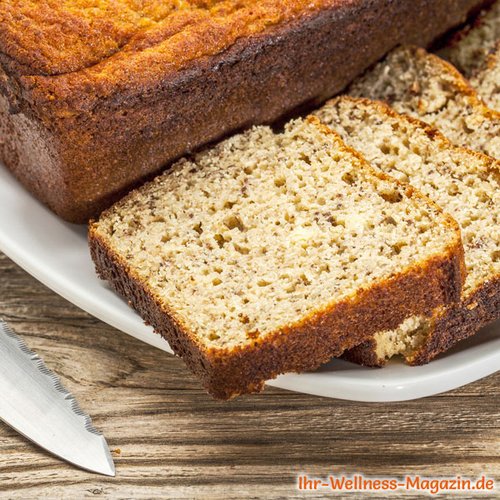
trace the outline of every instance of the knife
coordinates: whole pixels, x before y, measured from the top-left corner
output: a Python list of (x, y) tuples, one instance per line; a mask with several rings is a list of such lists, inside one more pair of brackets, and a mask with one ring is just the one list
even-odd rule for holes
[(31, 351), (17, 335), (9, 328), (5, 322), (0, 320), (0, 419), (24, 436), (49, 452), (85, 470), (111, 476), (115, 476), (115, 467), (106, 441), (102, 434), (93, 427), (90, 417), (81, 410), (74, 396), (65, 389), (57, 375), (48, 369), (40, 357)]

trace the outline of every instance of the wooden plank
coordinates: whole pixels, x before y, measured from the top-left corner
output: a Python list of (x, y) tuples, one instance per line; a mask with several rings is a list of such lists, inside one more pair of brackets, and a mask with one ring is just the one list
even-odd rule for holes
[[(304, 498), (296, 489), (296, 476), (301, 472), (322, 477), (332, 473), (362, 473), (368, 476), (402, 476), (407, 473), (434, 476), (477, 476), (484, 473), (500, 479), (500, 373), (446, 394), (417, 401), (389, 404), (366, 404), (315, 397), (269, 388), (262, 394), (224, 403), (213, 401), (202, 389), (180, 360), (118, 332), (75, 307), (37, 282), (4, 256), (0, 255), (0, 313), (61, 378), (93, 418), (96, 427), (105, 433), (116, 460), (117, 478), (105, 478), (77, 470), (40, 450), (4, 425), (0, 423), (0, 496), (11, 498), (53, 497), (166, 498)], [(416, 497), (420, 495), (399, 493), (400, 497)], [(307, 498), (321, 498), (319, 494), (307, 494)], [(387, 495), (374, 495), (369, 498), (383, 498)], [(355, 494), (348, 498), (364, 498)]]

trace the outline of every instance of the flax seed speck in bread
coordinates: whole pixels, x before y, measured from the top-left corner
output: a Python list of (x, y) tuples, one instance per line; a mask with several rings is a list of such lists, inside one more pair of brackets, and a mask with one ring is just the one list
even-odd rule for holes
[(484, 10), (473, 22), (455, 34), (445, 47), (438, 52), (440, 56), (455, 65), (469, 80), (472, 87), (476, 89), (488, 106), (500, 112), (500, 1), (496, 1), (489, 8)]
[(282, 134), (260, 126), (220, 143), (212, 149), (179, 162), (169, 171), (120, 201), (89, 226), (89, 243), (99, 276), (107, 280), (163, 335), (214, 396), (222, 399), (262, 389), (264, 381), (284, 372), (309, 370), (372, 336), (377, 330), (395, 328), (405, 319), (459, 299), (462, 280), (462, 247), (457, 223), (413, 188), (374, 170), (325, 126), (312, 118), (289, 123)]
[(424, 363), (458, 341), (476, 333), (480, 327), (500, 317), (500, 162), (489, 157), (460, 147), (455, 147), (436, 130), (407, 116), (398, 114), (384, 103), (342, 96), (329, 102), (315, 114), (325, 123), (338, 133), (348, 145), (358, 150), (374, 166), (402, 181), (410, 183), (437, 203), (457, 220), (461, 227), (467, 272), (460, 304), (436, 311), (434, 317), (413, 317), (406, 320), (396, 330), (380, 332), (371, 340), (347, 353), (347, 358), (366, 364), (380, 366), (397, 353), (403, 355), (410, 364)]
[(452, 142), (486, 154), (494, 158), (500, 158), (500, 113), (488, 108), (479, 97), (477, 93), (454, 67), (434, 54), (430, 54), (423, 49), (412, 47), (400, 47), (391, 52), (385, 59), (354, 82), (348, 91), (350, 95), (386, 101), (398, 112), (409, 114), (426, 122), (439, 129)]

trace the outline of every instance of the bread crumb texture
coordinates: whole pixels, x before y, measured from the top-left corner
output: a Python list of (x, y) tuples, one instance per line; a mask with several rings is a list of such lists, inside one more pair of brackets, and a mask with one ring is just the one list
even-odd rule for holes
[(471, 84), (478, 92), (487, 105), (496, 111), (500, 111), (500, 39), (485, 61), (485, 63), (477, 74), (471, 78)]
[(462, 73), (468, 78), (472, 77), (479, 71), (485, 63), (488, 57), (495, 49), (500, 39), (500, 0), (498, 0), (491, 6), (485, 10), (470, 24), (463, 29), (454, 34), (445, 47), (438, 52), (439, 56), (449, 61)]
[(375, 346), (375, 354), (380, 363), (384, 363), (388, 360), (397, 355), (403, 355), (407, 360), (411, 360), (414, 354), (419, 351), (424, 344), (428, 339), (431, 326), (431, 320), (423, 316), (413, 316), (408, 318), (394, 330), (390, 330), (379, 332), (374, 336)]
[(335, 135), (312, 121), (297, 120), (289, 123), (283, 133), (276, 133), (267, 127), (257, 127), (235, 136), (192, 158), (179, 161), (172, 169), (112, 207), (92, 228), (94, 234), (126, 262), (134, 276), (146, 283), (165, 309), (207, 348), (232, 348), (245, 345), (321, 311), (421, 262), (443, 254), (457, 244), (458, 232), (453, 220), (419, 193), (373, 170)]
[(454, 67), (434, 54), (427, 53), (424, 49), (411, 47), (401, 47), (394, 50), (381, 62), (354, 83), (349, 89), (349, 94), (358, 97), (365, 97), (386, 101), (398, 112), (410, 114), (438, 128), (454, 143), (482, 152), (494, 158), (500, 159), (500, 113), (487, 107), (470, 85)]
[(472, 87), (476, 89), (487, 105), (500, 112), (500, 1), (496, 1), (492, 6), (484, 11), (469, 25), (454, 35), (447, 45), (438, 54), (453, 64), (469, 79)]
[(432, 199), (455, 218), (461, 227), (467, 270), (467, 275), (463, 291), (465, 297), (475, 291), (485, 280), (500, 274), (500, 162), (461, 147), (455, 147), (436, 131), (395, 113), (388, 107), (376, 102), (358, 99), (340, 98), (329, 103), (316, 113), (319, 118), (337, 132), (348, 145), (362, 153), (371, 165), (403, 182), (408, 182)]
[[(462, 293), (462, 300), (465, 304), (486, 282), (500, 279), (500, 162), (489, 157), (460, 147), (455, 147), (437, 131), (404, 115), (399, 115), (383, 103), (361, 99), (342, 97), (331, 101), (315, 113), (322, 121), (338, 133), (347, 144), (361, 152), (371, 165), (404, 182), (408, 182), (435, 201), (455, 218), (460, 225), (464, 245), (467, 274)], [(430, 318), (412, 317), (403, 322), (397, 330), (381, 332), (374, 337), (377, 356), (381, 361), (397, 354), (410, 358), (426, 341), (430, 332)]]

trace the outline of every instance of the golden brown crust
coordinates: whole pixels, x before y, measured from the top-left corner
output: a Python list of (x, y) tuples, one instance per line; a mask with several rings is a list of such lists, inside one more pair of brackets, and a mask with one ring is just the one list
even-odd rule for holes
[(388, 360), (380, 358), (377, 354), (377, 344), (374, 338), (370, 338), (365, 340), (356, 346), (345, 351), (341, 356), (342, 359), (363, 366), (378, 368), (382, 368), (387, 364)]
[(462, 301), (459, 307), (451, 307), (446, 309), (444, 314), (434, 319), (430, 335), (420, 349), (406, 361), (410, 364), (415, 366), (428, 363), (438, 355), (446, 351), (458, 342), (475, 334), (484, 326), (500, 318), (500, 277), (496, 277), (484, 284), (466, 300)]
[[(174, 23), (140, 32), (133, 26), (114, 26), (112, 13), (96, 20), (89, 32), (84, 16), (63, 16), (70, 53), (58, 50), (64, 45), (53, 27), (59, 25), (60, 2), (46, 0), (26, 4), (44, 10), (35, 19), (19, 16), (25, 28), (0, 22), (0, 92), (6, 100), (0, 107), (0, 120), (5, 131), (5, 140), (0, 145), (0, 158), (28, 188), (58, 214), (70, 221), (81, 222), (98, 213), (138, 183), (157, 172), (173, 159), (249, 124), (272, 122), (297, 107), (318, 103), (342, 89), (357, 75), (400, 42), (428, 43), (450, 27), (462, 21), (465, 15), (479, 0), (414, 1), (356, 0), (258, 2), (259, 22), (251, 24), (243, 9), (234, 17), (228, 33), (207, 28), (201, 21), (191, 25), (210, 33), (210, 44), (181, 29), (180, 25), (195, 11), (175, 13), (185, 40), (167, 35)], [(0, 5), (0, 16), (13, 15), (15, 2), (9, 1)], [(40, 50), (33, 53), (33, 26), (40, 28)], [(92, 36), (93, 44), (72, 42), (87, 39)], [(235, 2), (218, 3), (220, 9)], [(186, 48), (186, 56), (178, 57)], [(166, 64), (169, 56), (173, 66)]]
[[(191, 0), (180, 2), (173, 0), (151, 0), (147, 2), (105, 1), (97, 3), (93, 0), (72, 0), (64, 3), (52, 0), (33, 1), (3, 0), (0, 6), (0, 46), (3, 52), (18, 63), (29, 76), (43, 75), (50, 76), (76, 72), (87, 68), (94, 77), (105, 76), (117, 80), (117, 72), (135, 70), (140, 67), (146, 72), (157, 69), (151, 67), (151, 63), (176, 71), (191, 60), (214, 55), (232, 45), (238, 38), (251, 36), (271, 27), (319, 10), (339, 5), (343, 0), (227, 0)], [(144, 76), (139, 73), (126, 78)]]

